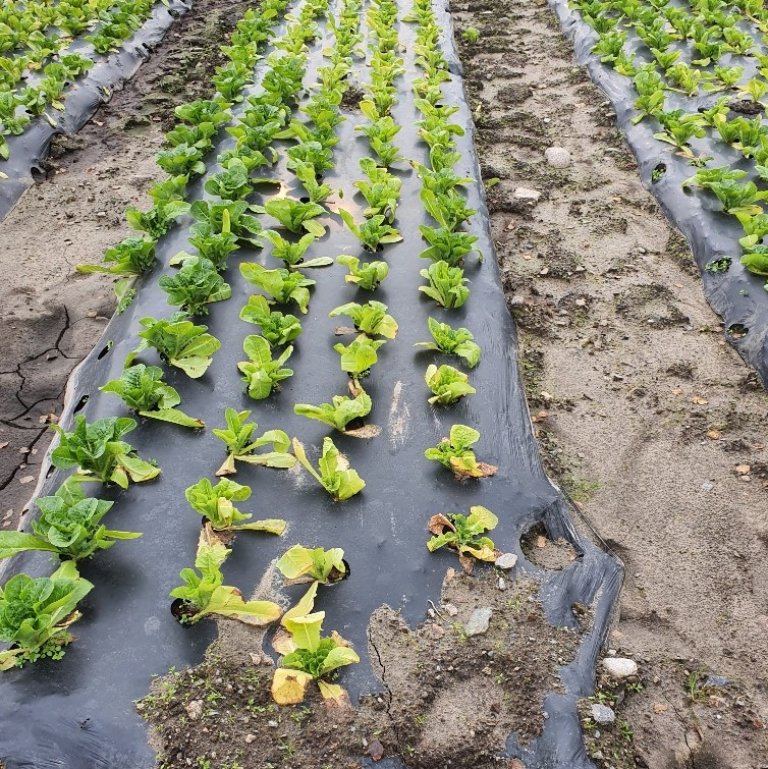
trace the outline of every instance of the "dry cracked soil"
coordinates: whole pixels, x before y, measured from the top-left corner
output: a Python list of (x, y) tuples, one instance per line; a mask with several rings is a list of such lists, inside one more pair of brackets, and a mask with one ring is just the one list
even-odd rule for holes
[[(725, 342), (720, 321), (707, 306), (687, 244), (665, 219), (638, 177), (635, 161), (617, 130), (611, 108), (577, 63), (544, 0), (457, 0), (451, 3), (504, 286), (519, 332), (519, 361), (541, 450), (550, 475), (577, 504), (581, 531), (623, 559), (625, 576), (609, 651), (638, 661), (639, 676), (620, 684), (599, 673), (594, 697), (581, 703), (587, 751), (598, 767), (669, 769), (765, 769), (768, 765), (768, 524), (765, 512), (768, 486), (768, 397), (754, 374)], [(265, 695), (269, 672), (243, 651), (255, 642), (226, 631), (201, 667), (162, 679), (142, 705), (167, 766), (188, 766), (191, 755), (222, 766), (225, 755), (253, 769), (269, 766), (357, 766), (361, 751), (373, 758), (398, 752), (413, 767), (506, 765), (492, 757), (507, 730), (534, 735), (540, 726), (541, 692), (557, 687), (557, 667), (572, 656), (574, 640), (545, 622), (531, 586), (519, 580), (503, 595), (482, 576), (468, 589), (463, 576), (448, 576), (441, 605), (457, 608), (455, 620), (443, 611), (411, 630), (386, 606), (371, 619), (370, 642), (381, 664), (387, 693), (363, 701), (358, 712), (325, 713), (315, 699), (283, 718)], [(136, 77), (111, 99), (79, 135), (57, 141), (46, 178), (29, 191), (0, 227), (0, 289), (5, 333), (0, 340), (0, 522), (15, 526), (35, 480), (72, 369), (95, 344), (114, 307), (109, 279), (75, 274), (74, 264), (97, 261), (105, 248), (129, 233), (121, 215), (125, 205), (140, 203), (157, 173), (153, 160), (174, 104), (207, 92), (221, 34), (232, 25), (238, 3), (202, 0), (173, 29)], [(447, 739), (462, 723), (456, 702), (482, 704), (486, 717), (469, 752)], [(476, 601), (499, 602), (489, 634), (467, 644), (459, 628)], [(467, 668), (447, 696), (434, 680), (436, 659), (461, 660)], [(521, 622), (548, 654), (515, 648), (509, 630)], [(526, 675), (506, 678), (510, 668), (486, 654), (509, 646)], [(543, 152), (552, 145), (566, 148), (572, 160), (566, 169), (548, 166)], [(590, 706), (609, 704), (617, 714), (613, 724), (595, 724)], [(545, 567), (569, 556), (554, 549), (539, 555)], [(474, 44), (461, 36), (469, 26), (480, 30)], [(539, 542), (526, 543), (534, 561)], [(204, 722), (213, 711), (216, 730)], [(254, 749), (269, 744), (269, 756)]]

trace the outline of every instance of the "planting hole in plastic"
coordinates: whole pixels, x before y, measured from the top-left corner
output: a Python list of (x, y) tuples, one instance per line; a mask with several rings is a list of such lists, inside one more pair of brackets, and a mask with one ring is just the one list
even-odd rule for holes
[(744, 338), (748, 333), (749, 329), (744, 325), (739, 323), (735, 323), (728, 327), (727, 332), (730, 337), (734, 340), (738, 340)]
[(562, 538), (553, 540), (543, 522), (538, 522), (525, 531), (520, 540), (521, 549), (528, 560), (535, 565), (546, 570), (559, 571), (564, 569), (579, 558), (579, 554), (571, 543)]
[(90, 397), (90, 394), (84, 394), (79, 400), (73, 409), (73, 413), (77, 413), (83, 409), (87, 403)]

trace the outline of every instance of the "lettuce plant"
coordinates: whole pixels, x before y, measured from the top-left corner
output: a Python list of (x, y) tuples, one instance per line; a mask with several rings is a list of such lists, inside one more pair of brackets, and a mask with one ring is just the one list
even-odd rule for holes
[(381, 246), (399, 242), (403, 239), (400, 232), (387, 223), (384, 214), (378, 214), (367, 219), (360, 225), (356, 224), (351, 213), (344, 209), (340, 209), (339, 214), (347, 227), (360, 241), (364, 249), (371, 252), (377, 251)]
[(0, 559), (10, 557), (29, 550), (47, 551), (72, 560), (81, 560), (92, 556), (96, 551), (111, 548), (116, 541), (139, 538), (141, 533), (109, 530), (100, 521), (112, 506), (112, 502), (94, 498), (86, 498), (79, 483), (65, 482), (53, 496), (39, 498), (34, 502), (41, 514), (31, 525), (33, 534), (17, 531), (0, 531)]
[(186, 568), (179, 572), (183, 585), (175, 588), (169, 593), (172, 597), (180, 600), (185, 611), (181, 621), (186, 624), (194, 624), (206, 616), (215, 615), (238, 620), (251, 626), (264, 626), (280, 618), (282, 612), (278, 605), (269, 601), (245, 601), (237, 588), (224, 585), (221, 567), (231, 551), (221, 543), (207, 524), (201, 532), (195, 562), (195, 568)]
[(169, 319), (156, 319), (149, 316), (138, 321), (144, 329), (138, 333), (142, 341), (125, 363), (129, 366), (137, 354), (150, 347), (155, 349), (161, 357), (171, 365), (181, 369), (191, 378), (195, 379), (203, 376), (212, 362), (213, 355), (221, 346), (220, 340), (207, 333), (207, 326), (194, 324), (178, 314)]
[(442, 365), (438, 367), (433, 364), (426, 369), (425, 380), (433, 395), (428, 402), (432, 404), (447, 405), (455, 403), (462, 397), (476, 393), (476, 389), (468, 384), (468, 376), (464, 373), (449, 365)]
[(498, 517), (484, 506), (471, 506), (468, 517), (461, 514), (435, 515), (429, 519), (428, 529), (433, 536), (427, 542), (427, 547), (431, 553), (446, 546), (458, 553), (460, 562), (465, 572), (471, 573), (475, 560), (494, 562), (499, 554), (492, 539), (484, 535), (497, 527)]
[(152, 239), (156, 240), (165, 235), (180, 216), (184, 215), (189, 212), (190, 205), (182, 201), (172, 201), (165, 203), (157, 204), (145, 212), (132, 207), (126, 208), (126, 219), (131, 228), (147, 233)]
[(317, 240), (315, 235), (307, 233), (296, 242), (292, 242), (283, 238), (280, 234), (272, 230), (266, 230), (261, 235), (272, 244), (271, 256), (283, 261), (289, 268), (294, 267), (311, 268), (328, 266), (333, 264), (333, 259), (329, 257), (320, 257), (304, 261), (304, 255), (309, 247)]
[(52, 464), (59, 469), (77, 468), (77, 477), (86, 480), (97, 480), (103, 483), (112, 482), (126, 489), (131, 481), (137, 483), (147, 481), (158, 476), (161, 470), (154, 465), (139, 458), (130, 444), (121, 440), (122, 436), (134, 430), (137, 425), (136, 421), (130, 418), (109, 417), (88, 424), (83, 415), (76, 415), (73, 432), (67, 432), (59, 425), (50, 426), (59, 434), (59, 443), (51, 455)]
[(398, 324), (392, 316), (387, 314), (387, 305), (377, 301), (372, 300), (364, 304), (350, 302), (334, 309), (328, 314), (331, 318), (345, 315), (351, 318), (356, 330), (371, 336), (380, 335), (393, 340), (398, 333)]
[(293, 369), (283, 368), (284, 364), (293, 352), (293, 346), (287, 347), (277, 358), (273, 360), (271, 347), (268, 341), (263, 337), (256, 335), (248, 335), (243, 342), (243, 349), (250, 360), (238, 363), (238, 367), (247, 385), (247, 390), (250, 397), (257, 400), (267, 398), (275, 388), (279, 388), (279, 383), (293, 375)]
[(142, 274), (152, 269), (156, 263), (155, 250), (155, 241), (149, 238), (131, 237), (124, 240), (114, 246), (106, 249), (103, 258), (105, 265), (80, 264), (75, 267), (79, 273), (103, 273), (115, 275), (133, 276)]
[(292, 315), (276, 311), (272, 311), (266, 298), (261, 295), (251, 295), (239, 314), (241, 320), (258, 325), (261, 329), (261, 334), (272, 346), (284, 346), (298, 337), (303, 330), (299, 319)]
[(460, 357), (471, 368), (476, 367), (480, 361), (481, 349), (474, 339), (472, 332), (465, 328), (454, 329), (448, 324), (440, 322), (429, 316), (428, 321), (428, 327), (434, 341), (417, 343), (414, 345)]
[(325, 233), (325, 227), (315, 219), (328, 212), (320, 204), (309, 202), (305, 203), (285, 197), (269, 199), (264, 207), (266, 213), (274, 218), (284, 227), (291, 232), (296, 233), (308, 232), (316, 237), (322, 237)]
[(188, 177), (193, 176), (199, 176), (205, 173), (206, 167), (202, 160), (203, 150), (196, 146), (192, 146), (186, 142), (181, 142), (170, 148), (162, 151), (156, 157), (157, 164), (171, 176), (183, 175)]
[(216, 128), (228, 122), (232, 118), (228, 103), (221, 100), (195, 100), (175, 107), (175, 114), (177, 118), (187, 124), (196, 126), (207, 123), (213, 124)]
[(205, 191), (228, 201), (243, 200), (252, 192), (253, 186), (248, 169), (240, 158), (234, 158), (228, 161), (227, 168), (212, 175), (205, 183)]
[(467, 207), (465, 198), (461, 194), (451, 191), (444, 193), (437, 193), (428, 189), (422, 189), (421, 198), (427, 213), (444, 229), (451, 232), (455, 231), (458, 227), (475, 214), (477, 210)]
[(363, 490), (366, 484), (354, 469), (350, 468), (346, 457), (340, 453), (331, 439), (327, 436), (323, 442), (322, 453), (318, 462), (318, 471), (314, 468), (307, 458), (304, 447), (298, 439), (293, 439), (294, 454), (298, 460), (332, 497), (336, 501), (345, 501)]
[(374, 291), (387, 276), (389, 271), (389, 267), (387, 263), (382, 261), (375, 261), (361, 264), (361, 259), (350, 255), (340, 255), (336, 261), (341, 264), (347, 267), (349, 271), (345, 278), (345, 282), (352, 283), (365, 290)]
[(304, 700), (308, 686), (314, 679), (317, 683), (323, 698), (341, 703), (347, 699), (346, 691), (337, 684), (325, 680), (343, 666), (359, 663), (359, 657), (337, 632), (326, 638), (321, 636), (325, 612), (312, 612), (318, 582), (313, 584), (299, 603), (285, 614), (280, 623), (283, 627), (273, 640), (274, 649), (283, 656), (273, 676), (271, 691), (274, 701), (279, 705), (299, 704)]
[(192, 257), (184, 261), (180, 270), (174, 275), (162, 275), (159, 279), (158, 283), (160, 287), (168, 296), (168, 304), (178, 306), (189, 315), (203, 315), (208, 314), (208, 304), (229, 299), (232, 293), (231, 288), (224, 280), (218, 272), (213, 262), (208, 259), (200, 257)]
[(264, 532), (279, 535), (283, 535), (288, 523), (281, 519), (267, 519), (243, 523), (252, 518), (252, 514), (243, 513), (232, 503), (248, 500), (251, 496), (251, 488), (223, 477), (215, 486), (205, 477), (185, 490), (185, 496), (190, 506), (207, 520), (214, 531), (239, 531), (243, 530)]
[(205, 427), (203, 421), (189, 416), (175, 407), (181, 403), (181, 398), (177, 391), (164, 381), (164, 372), (160, 367), (137, 364), (123, 370), (119, 379), (112, 380), (100, 388), (101, 391), (114, 394), (121, 398), (128, 407), (142, 416), (186, 427), (197, 428)]
[(333, 548), (326, 550), (321, 547), (309, 548), (297, 544), (288, 549), (276, 563), (276, 567), (285, 578), (288, 584), (316, 581), (322, 584), (330, 584), (342, 580), (347, 574), (347, 567), (344, 561), (344, 551), (340, 548)]
[[(217, 477), (236, 474), (236, 461), (279, 469), (289, 469), (295, 465), (296, 459), (289, 451), (291, 443), (287, 434), (281, 430), (269, 430), (257, 438), (253, 436), (258, 427), (257, 423), (247, 421), (251, 412), (246, 410), (239, 412), (232, 408), (227, 408), (225, 412), (226, 428), (214, 428), (212, 433), (225, 444), (228, 457), (216, 473)], [(257, 449), (268, 445), (272, 447), (271, 451), (257, 453)]]
[(68, 628), (82, 616), (76, 609), (77, 605), (93, 588), (92, 583), (80, 577), (74, 561), (66, 561), (49, 577), (34, 578), (24, 574), (18, 574), (10, 578), (0, 589), (0, 641), (11, 644), (11, 648), (0, 652), (0, 670), (8, 670), (42, 658), (60, 659), (64, 654), (64, 647), (74, 639)]
[(456, 424), (450, 428), (449, 437), (441, 440), (436, 447), (426, 449), (425, 454), (426, 459), (439, 462), (447, 468), (452, 470), (457, 479), (489, 477), (496, 473), (498, 467), (477, 461), (475, 454), (471, 447), (480, 439), (480, 432), (466, 425)]
[(315, 204), (320, 204), (324, 202), (329, 198), (333, 191), (332, 187), (328, 184), (322, 183), (318, 180), (316, 169), (312, 164), (298, 161), (294, 165), (294, 173), (306, 191), (310, 203)]
[(346, 432), (347, 425), (352, 421), (362, 419), (370, 414), (372, 407), (372, 401), (370, 397), (362, 388), (352, 386), (350, 390), (353, 397), (343, 396), (333, 396), (331, 403), (324, 403), (317, 406), (306, 404), (295, 404), (294, 409), (295, 414), (322, 422), (342, 432)]
[[(258, 219), (248, 213), (249, 205), (245, 200), (219, 202), (205, 201), (195, 201), (191, 206), (190, 212), (196, 223), (191, 228), (190, 244), (199, 250), (201, 256), (211, 259), (219, 270), (226, 268), (226, 256), (237, 248), (237, 243), (255, 246), (260, 245), (254, 236), (261, 234), (262, 227)], [(227, 243), (226, 251), (219, 255), (223, 245), (216, 242), (216, 236)], [(232, 241), (231, 247), (228, 241)]]
[(378, 215), (383, 215), (388, 223), (394, 222), (396, 211), (401, 190), (401, 180), (386, 169), (378, 166), (372, 158), (363, 158), (360, 162), (361, 168), (368, 179), (355, 181), (354, 185), (361, 193), (368, 205), (363, 214), (366, 218)]
[(419, 286), (419, 290), (447, 309), (453, 309), (461, 307), (466, 301), (470, 293), (465, 284), (469, 281), (464, 277), (464, 271), (458, 267), (453, 267), (443, 260), (432, 263), (429, 268), (420, 270), (420, 275), (429, 281), (427, 286)]
[(307, 278), (299, 271), (282, 268), (270, 270), (256, 263), (241, 263), (240, 268), (241, 274), (250, 282), (268, 293), (278, 304), (285, 304), (294, 300), (302, 313), (307, 314), (310, 297), (309, 287), (315, 285), (315, 281)]
[(340, 365), (342, 370), (355, 380), (368, 375), (372, 366), (376, 364), (378, 360), (377, 349), (385, 344), (385, 340), (373, 340), (361, 333), (357, 338), (347, 345), (340, 343), (334, 344), (334, 350), (341, 355)]

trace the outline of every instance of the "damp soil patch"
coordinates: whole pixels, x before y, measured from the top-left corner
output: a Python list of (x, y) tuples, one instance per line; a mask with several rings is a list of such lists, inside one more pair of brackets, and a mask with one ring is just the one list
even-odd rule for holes
[(210, 648), (202, 665), (156, 679), (151, 693), (136, 706), (150, 725), (161, 769), (182, 769), (189, 766), (241, 766), (253, 769), (280, 767), (303, 769), (358, 767), (364, 759), (399, 758), (411, 769), (443, 769), (447, 766), (487, 769), (516, 765), (502, 755), (508, 738), (513, 733), (523, 745), (539, 735), (545, 720), (543, 704), (546, 694), (563, 690), (558, 671), (574, 659), (580, 632), (549, 625), (538, 597), (539, 583), (490, 568), (478, 568), (472, 576), (448, 569), (438, 604), (425, 605), (427, 620), (413, 629), (391, 607), (383, 606), (373, 614), (369, 627), (370, 654), (382, 683), (381, 689), (363, 696), (354, 708), (326, 705), (314, 689), (302, 705), (277, 707), (269, 696), (274, 660), (261, 652), (259, 636), (249, 633), (226, 634)]

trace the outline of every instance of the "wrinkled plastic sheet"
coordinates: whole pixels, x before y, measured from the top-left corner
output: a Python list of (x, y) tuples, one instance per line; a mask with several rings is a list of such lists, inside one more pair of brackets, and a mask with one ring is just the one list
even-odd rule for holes
[[(576, 628), (573, 603), (594, 606), (594, 626), (584, 637), (575, 660), (561, 671), (567, 692), (550, 694), (543, 705), (547, 715), (542, 736), (524, 748), (511, 735), (507, 750), (530, 766), (575, 769), (592, 766), (585, 755), (575, 702), (592, 691), (596, 657), (605, 637), (622, 576), (619, 562), (578, 534), (571, 521), (573, 508), (542, 471), (517, 365), (515, 328), (505, 304), (481, 185), (468, 187), (469, 203), (479, 210), (471, 225), (486, 260), (467, 267), (472, 293), (463, 309), (446, 313), (418, 292), (421, 242), (417, 227), (428, 222), (419, 198), (420, 182), (414, 173), (405, 173), (397, 222), (405, 240), (384, 250), (391, 273), (373, 297), (386, 303), (400, 326), (399, 336), (379, 350), (380, 361), (364, 384), (375, 405), (369, 420), (381, 426), (382, 434), (369, 442), (333, 433), (335, 441), (368, 484), (363, 493), (342, 504), (334, 503), (309, 476), (240, 465), (235, 480), (253, 486), (254, 496), (244, 508), (259, 517), (281, 516), (290, 522), (283, 539), (240, 533), (224, 566), (225, 581), (247, 593), (256, 586), (272, 560), (293, 543), (344, 548), (352, 576), (318, 596), (317, 608), (326, 611), (326, 630), (337, 629), (359, 651), (362, 663), (345, 669), (341, 680), (353, 698), (382, 689), (367, 653), (367, 626), (372, 612), (384, 604), (397, 608), (412, 626), (424, 620), (428, 600), (438, 600), (446, 568), (457, 565), (455, 555), (426, 551), (426, 522), (433, 513), (483, 504), (498, 514), (497, 547), (518, 554), (518, 571), (541, 580), (541, 598), (550, 622)], [(59, 663), (40, 662), (0, 678), (0, 756), (9, 768), (151, 767), (146, 728), (132, 704), (146, 693), (151, 675), (198, 663), (214, 634), (212, 622), (185, 629), (172, 620), (168, 591), (178, 584), (178, 571), (193, 562), (201, 521), (184, 500), (184, 488), (204, 477), (211, 477), (224, 458), (223, 446), (209, 428), (222, 425), (225, 406), (252, 410), (260, 429), (281, 428), (300, 438), (314, 455), (328, 429), (292, 413), (296, 402), (320, 403), (346, 390), (346, 380), (334, 351), (336, 321), (327, 312), (348, 300), (366, 301), (373, 296), (344, 283), (341, 266), (310, 271), (317, 284), (290, 363), (296, 374), (266, 401), (249, 400), (236, 370), (243, 338), (258, 329), (239, 320), (238, 312), (254, 289), (239, 276), (238, 263), (249, 260), (275, 267), (266, 249), (235, 252), (225, 276), (234, 289), (231, 300), (211, 306), (208, 327), (223, 343), (205, 377), (192, 382), (176, 369), (167, 368), (167, 379), (183, 396), (183, 410), (206, 421), (204, 433), (144, 421), (128, 438), (143, 457), (156, 459), (163, 470), (160, 480), (105, 494), (117, 502), (110, 520), (122, 529), (143, 531), (142, 539), (117, 545), (82, 566), (82, 574), (97, 586), (83, 602), (83, 617), (74, 628), (77, 638)], [(134, 304), (110, 323), (101, 342), (72, 377), (63, 423), (68, 425), (81, 403), (89, 420), (122, 413), (118, 399), (98, 393), (97, 387), (120, 373), (126, 355), (137, 343), (138, 318), (171, 314), (153, 274), (142, 287)], [(483, 359), (470, 378), (478, 393), (446, 409), (430, 407), (423, 374), (433, 355), (413, 346), (428, 339), (427, 318), (431, 315), (471, 329), (483, 348)], [(424, 448), (436, 444), (454, 422), (469, 424), (482, 431), (478, 457), (500, 467), (495, 478), (461, 484), (423, 457)], [(328, 182), (345, 190), (341, 203), (361, 219), (363, 210), (351, 184), (360, 176), (358, 160), (368, 154), (366, 140), (353, 130), (363, 116), (347, 112)], [(453, 42), (450, 16), (441, 6), (439, 15), (454, 81), (445, 85), (446, 101), (461, 107), (456, 119), (468, 132), (457, 141), (463, 156), (456, 173), (480, 179), (472, 128)], [(425, 146), (417, 141), (417, 114), (409, 86), (413, 70), (414, 28), (399, 24), (408, 72), (400, 81), (402, 93), (393, 114), (403, 128), (397, 140), (405, 157), (426, 160)], [(536, 523), (543, 523), (552, 539), (562, 537), (573, 544), (579, 556), (563, 571), (544, 571), (524, 558), (519, 537)], [(359, 252), (350, 233), (329, 216), (330, 233), (306, 257)], [(3, 580), (13, 572), (50, 573), (50, 562), (38, 555), (26, 555), (7, 564)], [(187, 246), (188, 226), (180, 226), (158, 245), (162, 263)], [(50, 493), (65, 477), (53, 471), (37, 492)], [(310, 57), (310, 77), (321, 61), (316, 49)], [(398, 759), (385, 759), (376, 766), (399, 767)], [(365, 82), (365, 68), (360, 64), (356, 79)], [(289, 180), (281, 162), (274, 173)], [(290, 194), (303, 194), (290, 180)]]
[[(695, 174), (696, 169), (674, 154), (674, 149), (654, 138), (655, 122), (647, 118), (635, 126), (631, 119), (638, 113), (633, 107), (636, 97), (631, 79), (617, 73), (591, 52), (599, 37), (564, 0), (548, 0), (564, 32), (573, 45), (577, 61), (586, 68), (591, 78), (610, 101), (616, 113), (617, 122), (637, 160), (642, 181), (655, 197), (666, 216), (687, 238), (700, 271), (706, 297), (713, 310), (723, 319), (726, 338), (748, 364), (756, 369), (764, 384), (768, 386), (768, 293), (763, 289), (764, 279), (748, 272), (739, 260), (742, 250), (738, 242), (744, 233), (737, 219), (721, 211), (720, 203), (713, 195), (697, 190), (683, 190), (681, 183)], [(698, 152), (715, 157), (711, 165), (729, 165), (753, 173), (753, 165), (736, 150), (710, 138), (693, 140), (691, 144)], [(667, 110), (682, 109), (689, 113), (713, 105), (721, 94), (711, 94), (693, 98), (667, 91)], [(641, 43), (629, 30), (628, 50), (644, 61), (651, 61)], [(706, 265), (724, 258), (731, 258), (730, 268), (724, 273), (714, 273), (705, 269)], [(652, 182), (653, 171), (660, 163), (667, 167), (662, 177), (656, 182)], [(742, 56), (737, 63), (746, 65), (745, 77), (750, 77), (755, 66)], [(690, 58), (683, 47), (677, 46), (686, 60)]]
[(0, 222), (5, 217), (28, 188), (34, 184), (34, 176), (44, 173), (42, 165), (48, 155), (52, 139), (59, 134), (75, 134), (86, 124), (105, 100), (105, 95), (118, 88), (133, 76), (150, 52), (161, 40), (173, 21), (190, 8), (192, 0), (170, 0), (167, 6), (161, 3), (156, 4), (140, 29), (124, 43), (120, 51), (106, 56), (97, 55), (81, 41), (75, 41), (70, 50), (76, 52), (88, 48), (95, 64), (82, 78), (78, 78), (65, 92), (63, 112), (50, 111), (58, 124), (54, 127), (44, 118), (35, 119), (22, 135), (6, 137), (10, 152), (9, 160), (0, 163), (0, 168), (9, 178), (0, 180)]

